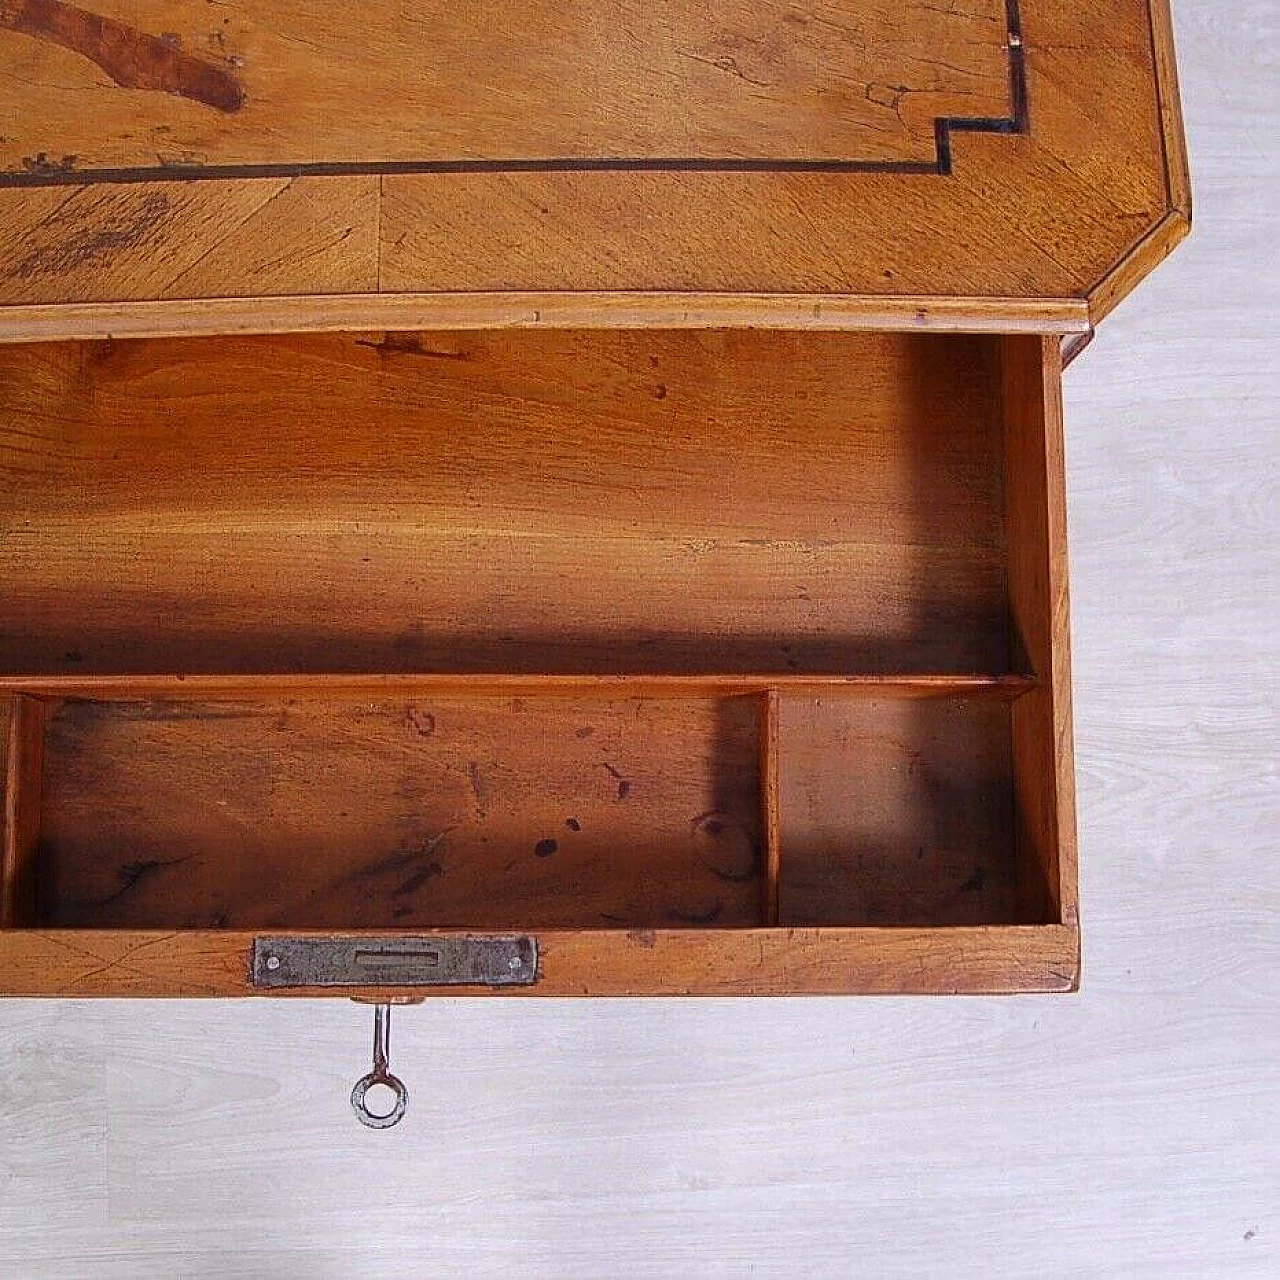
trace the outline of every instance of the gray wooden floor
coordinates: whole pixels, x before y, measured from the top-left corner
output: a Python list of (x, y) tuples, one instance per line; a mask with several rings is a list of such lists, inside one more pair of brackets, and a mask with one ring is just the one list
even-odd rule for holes
[(1067, 379), (1086, 987), (1078, 998), (730, 1002), (438, 1002), (397, 1016), (394, 1057), (415, 1090), (409, 1119), (384, 1135), (358, 1129), (344, 1096), (366, 1064), (370, 1011), (347, 1003), (0, 1003), (0, 1274), (5, 1276), (714, 1275), (1280, 1275), (1280, 802), (1276, 692), (1280, 661), (1280, 411), (1277, 7), (1274, 0), (1205, 1), (1178, 6), (1184, 86), (1197, 186), (1195, 237), (1113, 318)]

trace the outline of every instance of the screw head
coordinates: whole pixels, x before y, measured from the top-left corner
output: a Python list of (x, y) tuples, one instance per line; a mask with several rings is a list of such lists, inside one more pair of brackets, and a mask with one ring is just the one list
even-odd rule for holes
[(519, 956), (512, 956), (509, 960), (508, 964), (510, 970), (518, 970), (523, 964)]
[(266, 963), (267, 970), (278, 970), (281, 962), (278, 956), (272, 955), (267, 958)]

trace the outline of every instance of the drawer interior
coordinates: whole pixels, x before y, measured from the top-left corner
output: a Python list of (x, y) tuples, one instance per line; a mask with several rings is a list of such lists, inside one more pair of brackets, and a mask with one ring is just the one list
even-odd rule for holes
[(1013, 821), (1014, 798), (1010, 706), (999, 698), (833, 698), (829, 696), (781, 698), (778, 758), (780, 843), (779, 918), (785, 924), (907, 926), (1019, 923), (1018, 858)]
[(869, 333), (562, 331), (170, 339), (0, 348), (0, 712), (5, 763), (3, 927), (120, 930), (905, 930), (1063, 924), (1061, 715), (1056, 713), (1044, 405), (1032, 396), (1046, 348), (1040, 339)]
[(4, 470), (0, 575), (0, 670), (16, 673), (159, 672), (821, 673), (1005, 671), (1009, 661), (998, 356), (995, 340), (883, 334), (553, 332), (327, 335), (49, 345), (0, 349), (0, 465)]
[[(1018, 922), (1009, 702), (1002, 696), (780, 697), (776, 762), (764, 754), (768, 696), (602, 698), (570, 694), (409, 697), (108, 700), (71, 699), (49, 710), (44, 732), (35, 911), (38, 923), (60, 927), (159, 928), (736, 928), (768, 922), (768, 831), (777, 830), (777, 923), (785, 925), (931, 925)], [(761, 775), (773, 765), (780, 785), (768, 795)]]
[(760, 808), (754, 699), (606, 699), (538, 696), (442, 697), (66, 703), (51, 717), (45, 748), (40, 901), (49, 922), (68, 926), (342, 928), (412, 927), (531, 928), (750, 924), (759, 918)]

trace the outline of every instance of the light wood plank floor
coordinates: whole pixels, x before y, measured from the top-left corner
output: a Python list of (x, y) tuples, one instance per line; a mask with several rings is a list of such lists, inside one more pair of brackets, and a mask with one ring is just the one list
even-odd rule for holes
[(1069, 455), (1086, 975), (1078, 999), (707, 1002), (439, 1002), (397, 1016), (393, 1057), (415, 1091), (409, 1119), (385, 1135), (358, 1129), (344, 1096), (367, 1062), (370, 1011), (347, 1003), (0, 1003), (0, 1274), (7, 1276), (415, 1276), (1280, 1275), (1280, 802), (1276, 689), (1280, 663), (1280, 411), (1277, 9), (1273, 0), (1182, 0), (1177, 13), (1198, 200), (1193, 240), (1111, 320), (1069, 377)]

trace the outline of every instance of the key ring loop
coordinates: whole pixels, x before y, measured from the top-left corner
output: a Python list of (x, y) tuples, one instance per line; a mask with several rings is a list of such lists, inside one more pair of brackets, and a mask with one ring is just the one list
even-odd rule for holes
[[(392, 1127), (402, 1119), (408, 1103), (408, 1091), (403, 1082), (389, 1071), (390, 1005), (380, 1005), (375, 1008), (374, 1027), (373, 1070), (356, 1082), (351, 1095), (351, 1105), (359, 1121), (368, 1128), (383, 1129)], [(382, 1114), (372, 1111), (366, 1101), (367, 1092), (376, 1085), (382, 1085), (392, 1090), (395, 1096), (395, 1101), (390, 1111)]]
[[(407, 1106), (408, 1096), (407, 1088), (399, 1078), (391, 1074), (371, 1072), (356, 1082), (351, 1095), (351, 1104), (359, 1121), (370, 1129), (387, 1129), (397, 1124), (403, 1117)], [(366, 1094), (374, 1085), (383, 1085), (391, 1089), (395, 1095), (395, 1101), (391, 1110), (385, 1114), (379, 1114), (371, 1110), (366, 1101)]]

